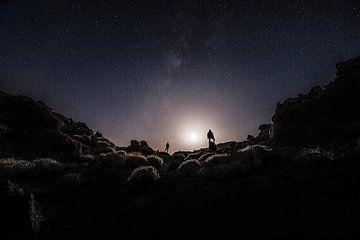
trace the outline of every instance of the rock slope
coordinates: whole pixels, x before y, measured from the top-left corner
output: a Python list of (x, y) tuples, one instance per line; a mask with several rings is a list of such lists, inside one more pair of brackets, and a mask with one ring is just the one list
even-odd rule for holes
[(116, 147), (112, 142), (105, 138), (98, 132), (94, 133), (84, 122), (74, 122), (72, 119), (55, 112), (43, 103), (24, 96), (14, 96), (0, 91), (0, 157), (24, 157), (29, 159), (39, 157), (53, 157), (59, 160), (69, 161), (82, 156), (80, 155), (105, 153), (114, 151)]
[(343, 62), (337, 64), (337, 76), (335, 80), (323, 87), (319, 86), (312, 88), (308, 94), (300, 94), (296, 97), (287, 99), (282, 103), (278, 103), (275, 113), (272, 118), (273, 124), (270, 129), (264, 125), (261, 132), (263, 138), (267, 130), (270, 143), (276, 146), (307, 147), (341, 148), (356, 148), (360, 135), (360, 55), (359, 57)]

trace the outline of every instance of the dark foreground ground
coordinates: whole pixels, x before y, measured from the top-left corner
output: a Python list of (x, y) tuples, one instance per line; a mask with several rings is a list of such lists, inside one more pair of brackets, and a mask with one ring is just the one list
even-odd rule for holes
[(46, 179), (31, 183), (27, 180), (21, 185), (25, 190), (34, 192), (45, 218), (39, 237), (41, 239), (164, 239), (229, 239), (257, 239), (270, 238), (341, 239), (360, 234), (360, 165), (354, 162), (340, 163), (335, 162), (325, 166), (309, 166), (302, 168), (267, 169), (259, 172), (252, 176), (223, 181), (217, 181), (196, 177), (179, 177), (170, 173), (164, 176), (154, 184), (137, 186), (124, 184), (123, 175), (119, 172), (101, 169), (93, 170), (81, 185), (62, 187), (53, 184)]

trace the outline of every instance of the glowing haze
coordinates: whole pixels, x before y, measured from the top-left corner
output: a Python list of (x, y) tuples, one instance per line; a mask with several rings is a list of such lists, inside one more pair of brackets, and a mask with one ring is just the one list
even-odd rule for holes
[(248, 134), (256, 134), (258, 125), (269, 122), (277, 101), (306, 91), (312, 86), (326, 83), (334, 77), (334, 63), (356, 56), (360, 53), (360, 1), (316, 1), (312, 0), (292, 1), (270, 1), (186, 0), (182, 1), (146, 0), (89, 0), (85, 1), (31, 0), (26, 1), (6, 0), (0, 2), (0, 89), (15, 94), (24, 94), (45, 102), (56, 110), (76, 120), (84, 121), (93, 129), (99, 131), (119, 145), (128, 145), (131, 139), (146, 140), (155, 149), (164, 150), (166, 142), (170, 142), (170, 151), (206, 147), (206, 134), (209, 129), (213, 130), (217, 142), (245, 139)]

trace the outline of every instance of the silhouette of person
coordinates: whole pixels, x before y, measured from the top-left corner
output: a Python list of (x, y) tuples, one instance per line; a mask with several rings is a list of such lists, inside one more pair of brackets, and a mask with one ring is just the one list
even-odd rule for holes
[(211, 130), (211, 128), (207, 134), (207, 137), (209, 141), (209, 146), (211, 142), (215, 143), (215, 138), (213, 132)]
[(168, 154), (169, 148), (169, 142), (166, 143), (165, 152), (167, 152)]

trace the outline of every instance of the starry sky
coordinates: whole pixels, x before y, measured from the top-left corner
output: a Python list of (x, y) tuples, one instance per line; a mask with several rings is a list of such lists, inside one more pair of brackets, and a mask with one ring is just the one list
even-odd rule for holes
[(290, 1), (286, 0), (263, 1), (259, 0), (185, 0), (181, 1), (153, 0), (89, 0), (85, 1), (65, 0), (0, 0), (0, 90), (15, 94), (23, 94), (45, 102), (57, 111), (75, 120), (84, 121), (91, 127), (121, 146), (128, 145), (131, 139), (145, 139), (153, 148), (162, 150), (166, 143), (170, 141), (170, 150), (195, 149), (206, 145), (206, 131), (211, 128), (218, 142), (233, 140), (243, 140), (249, 134), (257, 134), (259, 124), (270, 122), (277, 102), (308, 91), (310, 87), (327, 83), (335, 77), (335, 63), (360, 55), (360, 0), (347, 1), (333, 0)]

